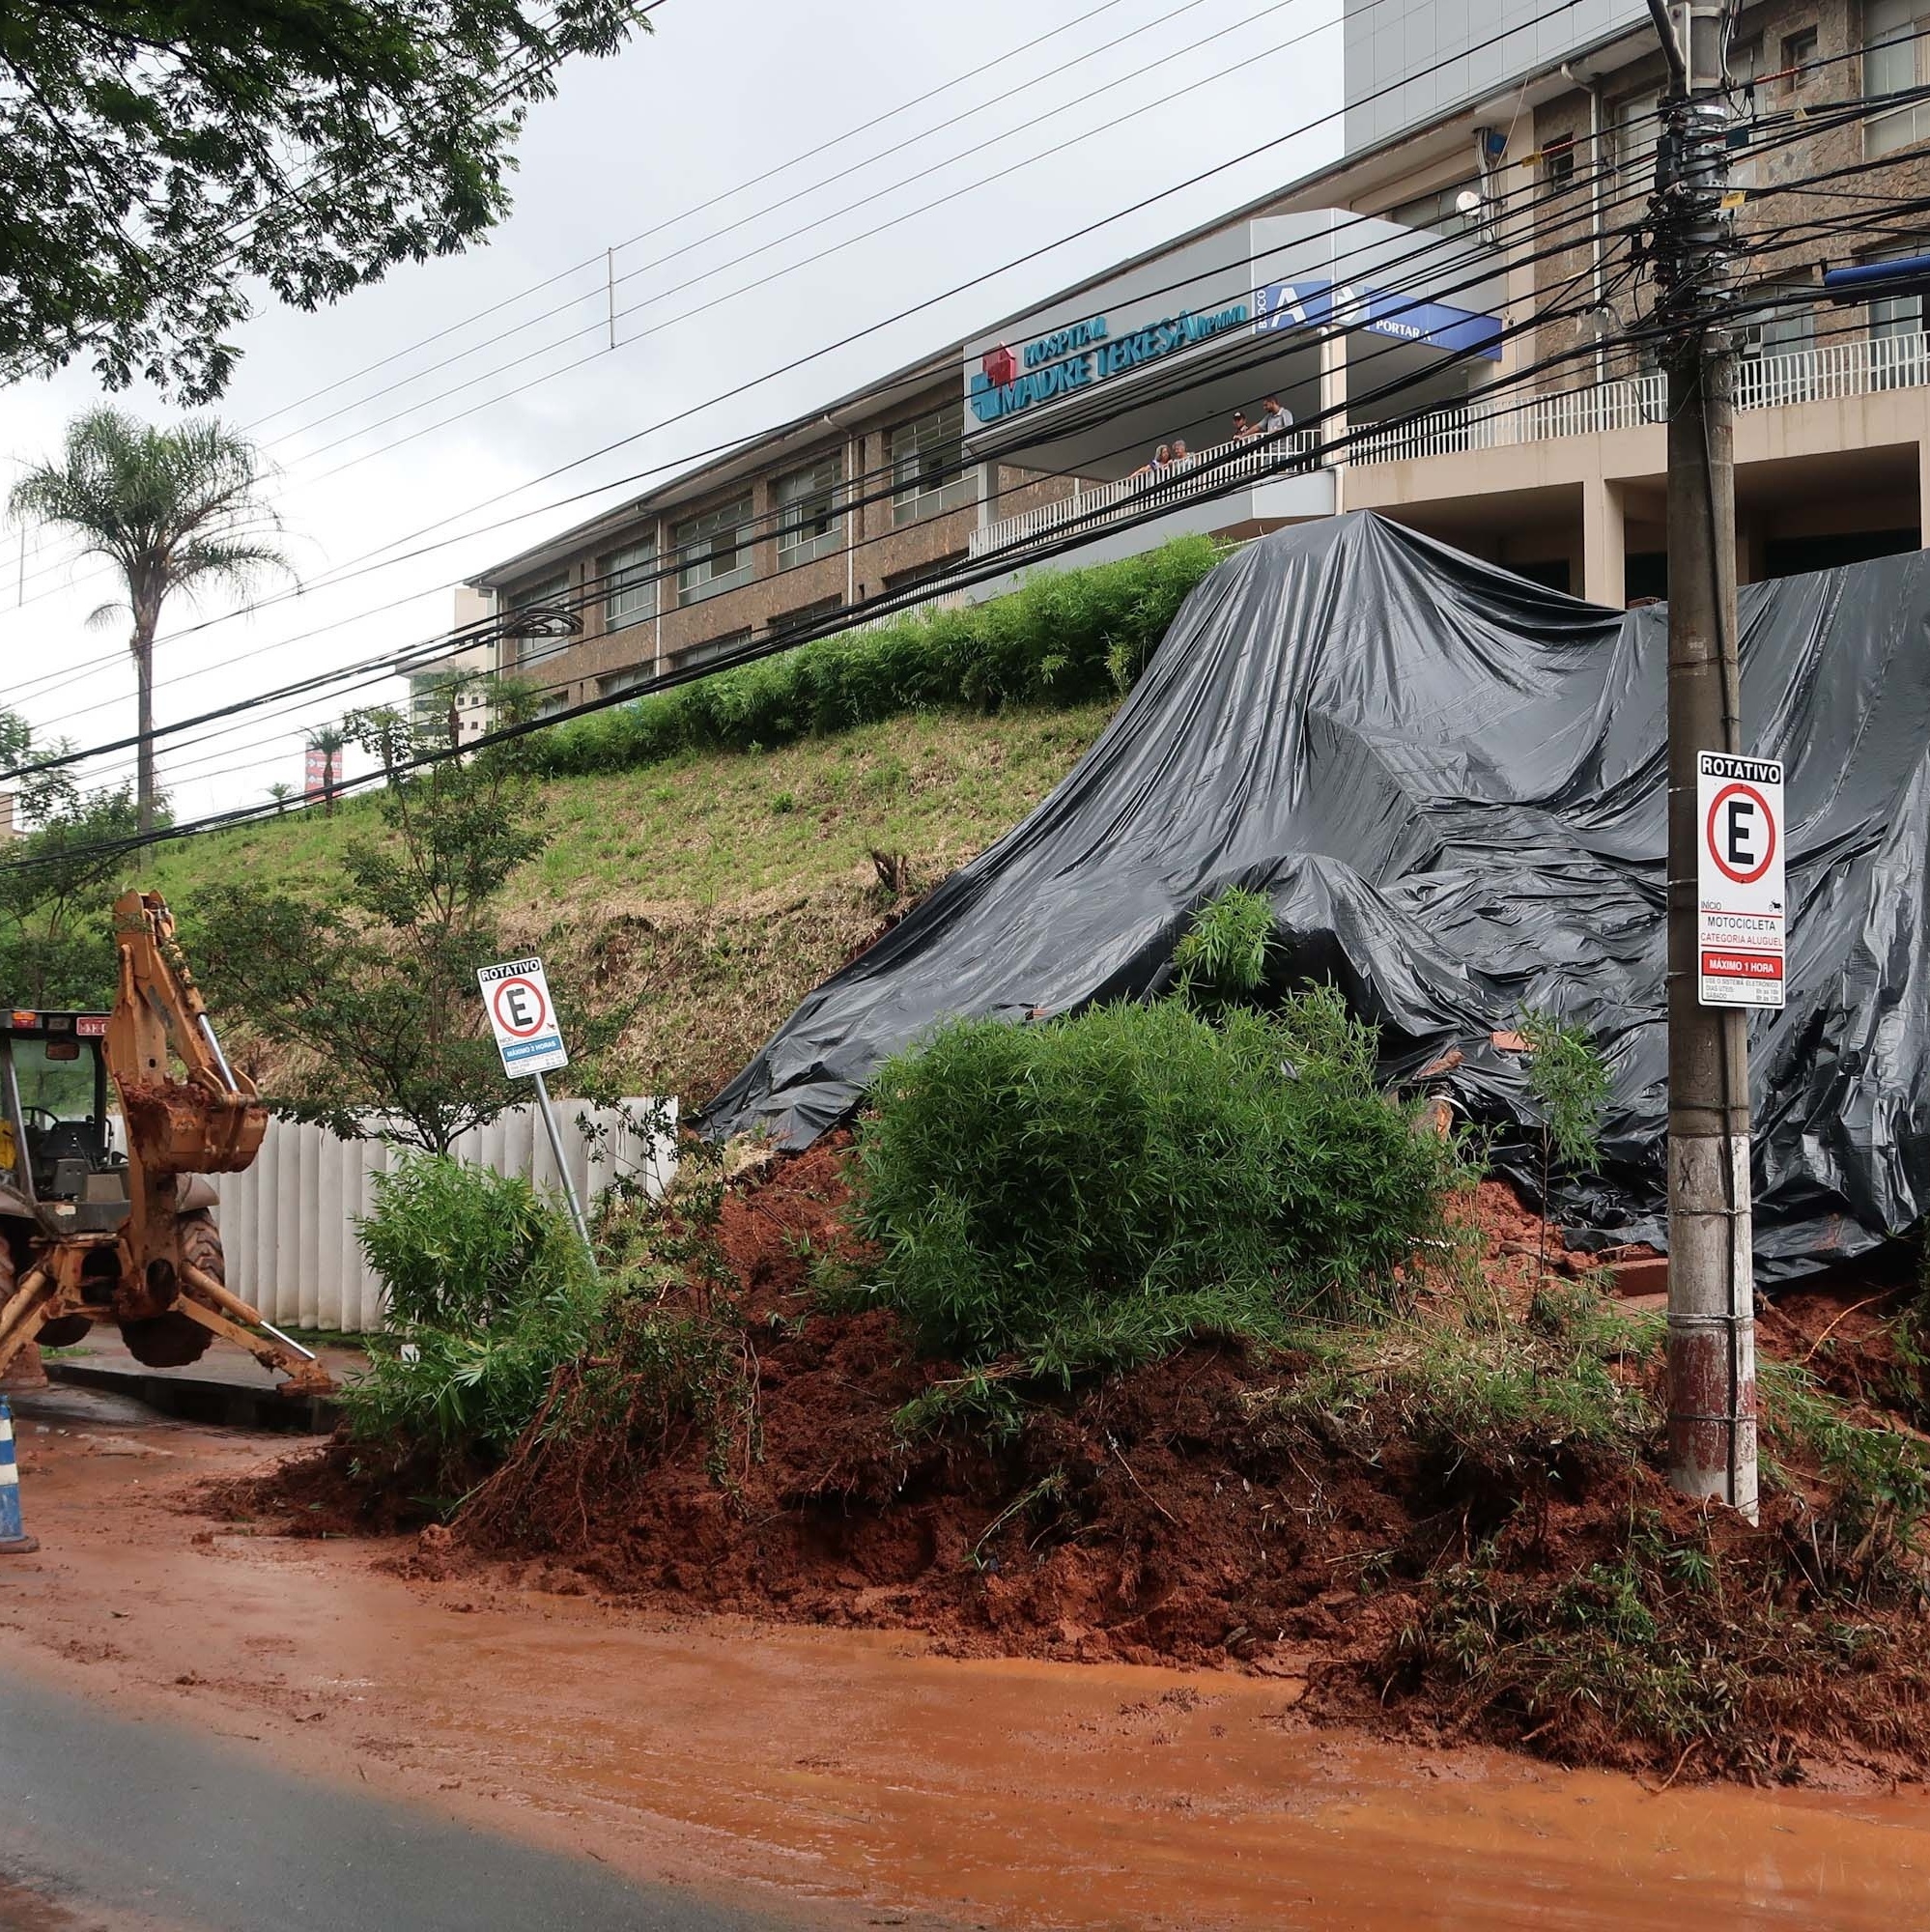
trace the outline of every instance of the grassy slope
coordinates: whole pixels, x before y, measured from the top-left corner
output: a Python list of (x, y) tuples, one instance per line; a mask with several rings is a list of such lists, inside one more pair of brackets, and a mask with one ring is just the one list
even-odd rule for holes
[[(555, 838), (507, 888), (507, 915), (520, 939), (543, 947), (561, 998), (596, 1006), (642, 992), (643, 1007), (622, 1039), (614, 1071), (631, 1092), (676, 1092), (692, 1103), (709, 1096), (755, 1049), (804, 994), (876, 929), (894, 902), (879, 886), (870, 852), (905, 853), (920, 891), (1008, 831), (1057, 783), (1104, 724), (1108, 705), (1064, 710), (914, 715), (771, 753), (696, 755), (633, 772), (555, 781), (545, 788)], [(371, 803), (346, 802), (331, 821), (309, 810), (254, 828), (161, 849), (147, 881), (182, 904), (212, 879), (270, 875), (295, 888), (325, 884), (345, 841), (378, 826)]]

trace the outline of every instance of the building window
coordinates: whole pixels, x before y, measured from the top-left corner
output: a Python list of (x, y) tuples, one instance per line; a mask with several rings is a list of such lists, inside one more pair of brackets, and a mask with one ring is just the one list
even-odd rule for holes
[(598, 565), (605, 592), (605, 626), (608, 631), (619, 630), (657, 613), (656, 545), (653, 537), (605, 556)]
[(1575, 165), (1575, 144), (1574, 134), (1568, 133), (1550, 140), (1544, 148), (1542, 158), (1542, 175), (1545, 185), (1552, 191), (1560, 191), (1573, 182)]
[(814, 626), (842, 610), (843, 598), (834, 595), (772, 617), (767, 626), (769, 636), (776, 639)]
[(963, 463), (963, 405), (961, 400), (891, 430), (890, 445), (894, 486), (894, 522), (897, 526), (963, 507), (976, 499), (976, 478)]
[(781, 569), (802, 564), (836, 552), (841, 545), (841, 514), (837, 504), (842, 483), (842, 455), (834, 452), (809, 468), (779, 478), (772, 488), (778, 514), (778, 556)]
[(1746, 292), (1746, 300), (1755, 311), (1739, 331), (1740, 362), (1736, 378), (1738, 396), (1745, 407), (1783, 407), (1809, 399), (1814, 394), (1815, 373), (1809, 352), (1814, 344), (1814, 286), (1802, 283), (1764, 283)]
[(1743, 356), (1758, 358), (1778, 356), (1805, 351), (1813, 346), (1816, 289), (1807, 283), (1774, 284), (1761, 284), (1746, 293), (1745, 300), (1756, 312), (1745, 323), (1739, 334), (1738, 347)]
[(724, 658), (743, 648), (751, 640), (752, 631), (747, 627), (689, 646), (677, 653), (673, 661), (674, 668), (680, 670), (692, 669)]
[(505, 628), (504, 649), (512, 664), (520, 668), (568, 648), (575, 640), (572, 637), (521, 637), (516, 635), (516, 617), (539, 607), (553, 609), (570, 607), (570, 582), (567, 570), (553, 575), (512, 594), (508, 600), (509, 620)]
[(748, 497), (676, 525), (672, 533), (678, 557), (678, 604), (683, 607), (749, 582), (753, 573), (751, 541), (752, 501)]
[(633, 690), (649, 681), (653, 673), (651, 665), (639, 664), (598, 677), (597, 692), (600, 698), (611, 698)]
[[(1864, 15), (1863, 87), (1866, 97), (1878, 97), (1916, 89), (1930, 79), (1930, 11), (1921, 0), (1868, 0)], [(1930, 137), (1930, 101), (1917, 100), (1868, 120), (1865, 136), (1866, 151), (1872, 156), (1889, 153)]]
[[(1425, 229), (1449, 238), (1475, 230), (1480, 225), (1482, 211), (1478, 181), (1463, 180), (1387, 209), (1379, 218), (1404, 227)], [(1458, 205), (1463, 193), (1474, 193), (1475, 205), (1464, 213)]]
[(1624, 183), (1652, 181), (1660, 128), (1660, 89), (1653, 89), (1623, 99), (1613, 109), (1616, 168)]
[(888, 592), (896, 592), (944, 576), (963, 565), (968, 560), (969, 551), (961, 551), (885, 576), (882, 587)]
[(1780, 44), (1780, 92), (1793, 96), (1803, 84), (1807, 76), (1803, 71), (1815, 58), (1818, 48), (1818, 30), (1811, 27), (1784, 37)]
[[(1923, 298), (1916, 293), (1884, 296), (1868, 303), (1872, 388), (1883, 389), (1922, 386), (1926, 379)], [(1875, 251), (1862, 259), (1872, 262), (1912, 257), (1927, 252), (1930, 243), (1913, 242)]]

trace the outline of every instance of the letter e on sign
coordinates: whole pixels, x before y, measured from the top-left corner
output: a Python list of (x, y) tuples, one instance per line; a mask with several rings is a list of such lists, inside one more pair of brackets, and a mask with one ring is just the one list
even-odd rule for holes
[(1698, 998), (1703, 1006), (1783, 1007), (1787, 928), (1783, 768), (1781, 761), (1701, 752), (1697, 758), (1697, 953)]
[(478, 969), (477, 978), (505, 1073), (513, 1077), (546, 1073), (566, 1066), (568, 1059), (541, 960), (533, 956)]

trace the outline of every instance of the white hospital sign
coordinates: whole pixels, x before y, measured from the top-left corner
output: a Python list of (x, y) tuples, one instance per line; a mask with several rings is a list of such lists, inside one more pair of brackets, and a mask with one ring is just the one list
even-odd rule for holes
[(569, 1064), (540, 958), (534, 957), (478, 968), (477, 976), (505, 1073), (511, 1076), (538, 1075), (559, 1069)]
[(1787, 923), (1783, 768), (1781, 761), (1705, 752), (1697, 753), (1698, 874), (1697, 965), (1699, 999), (1704, 1006), (1783, 1007)]

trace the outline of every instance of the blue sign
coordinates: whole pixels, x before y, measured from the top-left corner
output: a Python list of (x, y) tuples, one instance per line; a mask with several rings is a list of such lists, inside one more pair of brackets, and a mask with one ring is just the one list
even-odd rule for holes
[(1256, 292), (1254, 330), (1261, 334), (1335, 326), (1423, 343), (1444, 351), (1469, 353), (1497, 361), (1501, 356), (1501, 324), (1499, 319), (1403, 294), (1359, 289), (1322, 277), (1275, 283)]
[(1004, 384), (995, 382), (989, 368), (973, 373), (970, 383), (971, 408), (979, 421), (986, 424), (1070, 393), (1093, 383), (1155, 360), (1247, 323), (1250, 307), (1244, 300), (1208, 315), (1183, 312), (1117, 337), (1110, 336), (1105, 316), (1093, 317), (1027, 343), (1016, 358), (1008, 351), (997, 351), (985, 357), (988, 364), (1003, 355), (1007, 368), (1021, 360), (1026, 372)]

